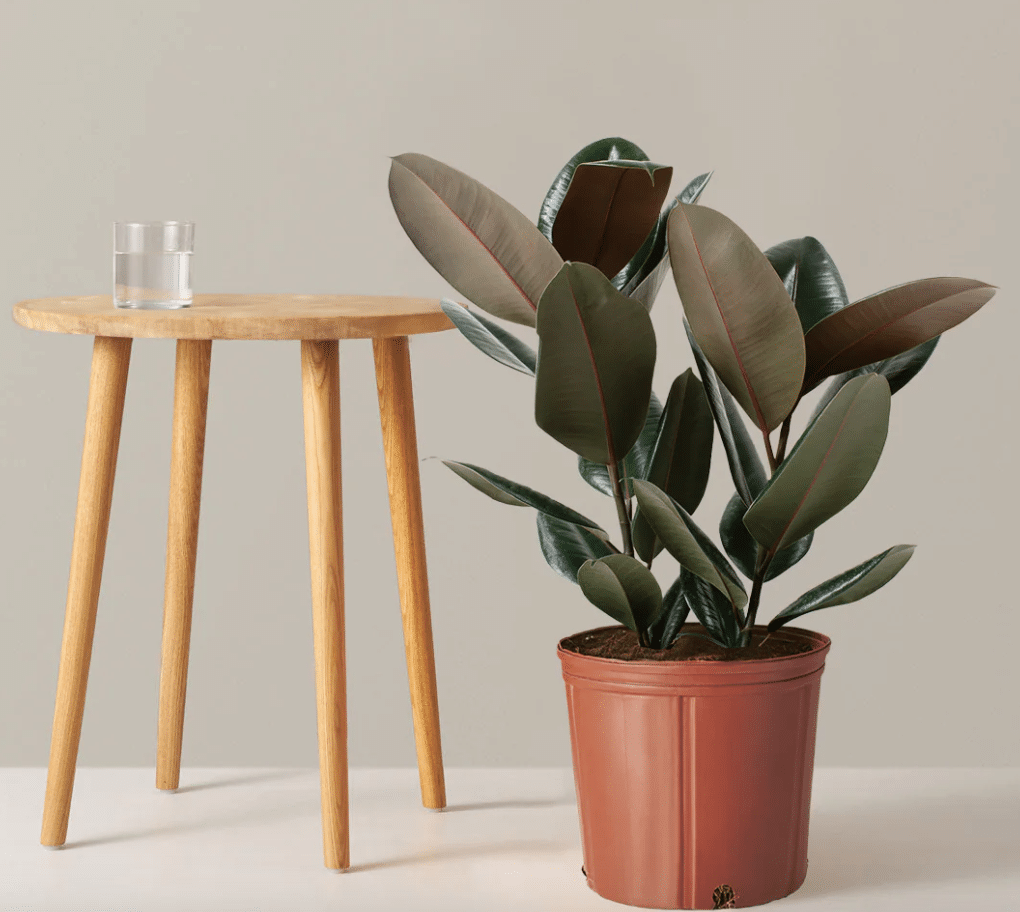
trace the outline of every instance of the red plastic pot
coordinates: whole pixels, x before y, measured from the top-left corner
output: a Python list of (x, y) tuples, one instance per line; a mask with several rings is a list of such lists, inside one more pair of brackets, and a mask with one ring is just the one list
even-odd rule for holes
[(771, 636), (808, 639), (810, 651), (786, 657), (743, 661), (625, 661), (585, 656), (558, 647), (566, 688), (585, 872), (590, 887), (605, 898), (634, 906), (669, 909), (704, 909), (753, 906), (791, 894), (806, 877), (809, 811), (820, 679), (831, 640), (820, 634), (788, 626)]

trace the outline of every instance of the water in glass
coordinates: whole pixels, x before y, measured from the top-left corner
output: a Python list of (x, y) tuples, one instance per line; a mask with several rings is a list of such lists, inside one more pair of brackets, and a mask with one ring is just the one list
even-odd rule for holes
[(174, 309), (189, 306), (192, 302), (190, 271), (192, 252), (163, 252), (129, 253), (118, 252), (114, 254), (115, 290), (115, 302), (118, 307), (163, 309)]

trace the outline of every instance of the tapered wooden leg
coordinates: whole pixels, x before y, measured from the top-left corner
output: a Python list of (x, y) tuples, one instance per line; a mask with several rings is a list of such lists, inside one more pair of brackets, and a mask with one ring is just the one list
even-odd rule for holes
[(428, 585), (408, 342), (406, 337), (373, 339), (380, 413), (385, 454), (398, 581), (422, 800), (426, 808), (443, 808), (446, 802)]
[(343, 581), (338, 342), (301, 341), (301, 355), (315, 663), (324, 856), (326, 867), (343, 870), (350, 866)]
[(131, 338), (95, 337), (80, 480), (54, 719), (41, 839), (42, 845), (57, 846), (65, 842), (71, 801), (104, 558), (131, 349)]
[(177, 789), (179, 782), (194, 588), (212, 340), (182, 340), (177, 341), (177, 350), (170, 483), (163, 632), (157, 743), (156, 786), (160, 789)]

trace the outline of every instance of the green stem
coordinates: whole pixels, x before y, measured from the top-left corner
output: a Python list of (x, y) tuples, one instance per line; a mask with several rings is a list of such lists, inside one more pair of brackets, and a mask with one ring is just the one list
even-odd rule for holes
[(752, 588), (748, 603), (747, 621), (743, 630), (749, 638), (755, 622), (760, 600), (762, 587), (768, 570), (775, 554), (759, 546), (755, 570), (752, 584)]
[(782, 424), (780, 436), (776, 455), (777, 463), (781, 463), (784, 460), (790, 432), (792, 415), (786, 418)]
[(763, 431), (763, 435), (770, 469), (770, 473), (774, 473), (778, 465), (778, 462), (774, 453), (769, 433), (767, 431)]
[(627, 499), (624, 495), (617, 465), (609, 464), (607, 468), (616, 504), (620, 524), (623, 547), (623, 553), (634, 558), (634, 551), (631, 530), (631, 522), (629, 514)]

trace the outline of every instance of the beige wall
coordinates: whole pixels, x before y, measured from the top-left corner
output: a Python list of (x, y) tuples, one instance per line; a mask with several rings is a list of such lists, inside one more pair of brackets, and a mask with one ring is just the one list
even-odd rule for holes
[[(196, 291), (347, 291), (440, 296), (450, 291), (404, 237), (386, 197), (387, 155), (420, 150), (472, 174), (533, 216), (558, 167), (586, 142), (622, 134), (676, 169), (676, 182), (715, 168), (704, 202), (732, 216), (761, 246), (808, 233), (820, 238), (839, 263), (852, 297), (926, 275), (967, 275), (1002, 286), (991, 305), (944, 340), (924, 375), (894, 401), (894, 423), (885, 457), (866, 493), (819, 534), (809, 559), (766, 591), (766, 610), (777, 610), (806, 588), (896, 542), (917, 542), (917, 555), (899, 580), (865, 602), (812, 616), (834, 642), (823, 685), (818, 762), (845, 765), (1014, 765), (1020, 762), (1016, 708), (1020, 622), (1012, 586), (1016, 557), (1018, 203), (1017, 14), (1012, 3), (653, 3), (459, 2), (287, 3), (255, 16), (257, 5), (212, 2), (45, 4), (8, 0), (0, 55), (1, 301), (108, 290), (113, 219), (184, 218), (196, 220)], [(214, 349), (185, 764), (315, 764), (314, 710), (298, 351), (296, 343), (218, 343)], [(422, 464), (446, 762), (463, 765), (560, 765), (570, 762), (563, 695), (554, 649), (558, 637), (602, 623), (602, 616), (543, 564), (530, 515), (486, 501), (433, 461)], [(47, 755), (91, 346), (87, 338), (35, 334), (8, 323), (1, 327), (0, 765), (43, 765)], [(149, 340), (135, 344), (81, 757), (83, 764), (153, 763), (174, 344)], [(412, 765), (413, 749), (369, 345), (342, 346), (351, 759), (357, 765)], [(529, 379), (489, 363), (453, 333), (413, 342), (421, 455), (473, 460), (607, 518), (609, 507), (575, 477), (572, 459), (532, 425)], [(660, 337), (659, 392), (690, 362), (674, 288), (666, 287), (653, 314)], [(730, 490), (721, 453), (701, 516), (711, 528)]]

